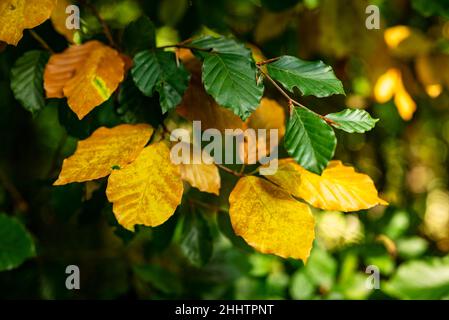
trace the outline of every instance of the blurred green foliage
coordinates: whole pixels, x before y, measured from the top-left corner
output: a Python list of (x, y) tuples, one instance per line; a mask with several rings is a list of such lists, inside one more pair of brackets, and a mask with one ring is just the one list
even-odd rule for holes
[[(73, 153), (77, 139), (84, 139), (100, 126), (111, 126), (124, 122), (145, 121), (157, 126), (162, 120), (158, 99), (143, 97), (130, 81), (123, 90), (80, 122), (64, 102), (49, 100), (40, 112), (29, 113), (14, 98), (10, 83), (11, 67), (26, 52), (41, 47), (27, 32), (17, 47), (7, 46), (0, 54), (0, 212), (6, 213), (0, 215), (0, 298), (81, 299), (135, 299), (195, 298), (208, 299), (449, 299), (449, 193), (448, 189), (449, 97), (447, 88), (436, 98), (428, 97), (414, 70), (414, 57), (397, 57), (380, 45), (384, 28), (400, 24), (417, 28), (433, 43), (440, 54), (446, 54), (449, 42), (448, 5), (444, 0), (342, 1), (326, 0), (220, 0), (216, 1), (194, 0), (102, 0), (92, 2), (111, 27), (120, 47), (131, 55), (155, 40), (158, 45), (171, 44), (199, 34), (231, 34), (243, 41), (258, 46), (267, 58), (287, 54), (311, 60), (320, 59), (333, 66), (349, 94), (325, 99), (304, 98), (302, 103), (311, 105), (321, 113), (335, 112), (345, 106), (367, 108), (379, 121), (377, 127), (367, 135), (340, 135), (336, 158), (351, 163), (374, 179), (378, 188), (391, 204), (387, 209), (379, 208), (357, 213), (317, 212), (317, 239), (308, 263), (257, 253), (233, 233), (227, 212), (227, 196), (236, 179), (223, 172), (222, 195), (218, 198), (190, 189), (187, 194), (196, 201), (208, 205), (188, 212), (178, 212), (164, 225), (154, 228), (139, 228), (135, 234), (123, 229), (116, 221), (104, 193), (105, 181), (53, 187), (63, 159)], [(372, 98), (372, 89), (378, 76), (385, 71), (384, 60), (392, 61), (405, 70), (407, 85), (419, 108), (409, 123), (400, 118), (393, 102), (378, 104)], [(82, 39), (105, 39), (100, 25), (89, 11), (82, 9)], [(63, 50), (68, 43), (47, 22), (35, 29), (55, 51)], [(364, 10), (369, 3), (379, 5), (382, 15), (382, 30), (367, 30), (364, 23), (366, 15)], [(81, 290), (70, 291), (65, 288), (65, 268), (73, 263), (81, 269)], [(380, 269), (380, 290), (371, 290), (366, 285), (369, 275), (365, 271), (370, 264)], [(145, 14), (149, 19), (136, 19)]]

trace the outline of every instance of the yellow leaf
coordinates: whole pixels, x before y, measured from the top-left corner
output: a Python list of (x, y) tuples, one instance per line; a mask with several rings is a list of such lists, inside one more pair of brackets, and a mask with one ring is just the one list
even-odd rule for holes
[[(323, 172), (321, 176), (310, 172), (306, 170), (299, 165), (292, 159), (284, 159), (279, 160), (277, 172), (273, 175), (267, 175), (266, 177), (295, 196), (303, 199), (310, 204), (323, 210), (348, 212), (361, 210), (370, 208), (379, 204), (384, 205), (389, 204), (378, 197), (378, 193), (371, 178), (364, 174), (358, 173), (351, 167), (345, 166), (339, 161), (330, 161), (329, 165)], [(291, 176), (295, 170), (296, 174)]]
[(125, 228), (129, 230), (133, 230), (136, 224), (140, 224), (153, 227), (162, 224), (171, 217), (181, 201), (183, 190), (183, 185), (179, 171), (179, 167), (173, 164), (170, 159), (170, 149), (162, 142), (147, 146), (140, 154), (134, 162), (122, 169), (113, 171), (109, 178), (106, 193), (109, 201), (113, 203), (113, 211), (119, 223)]
[(400, 43), (409, 37), (410, 37), (411, 33), (412, 33), (410, 28), (406, 26), (398, 25), (400, 26), (396, 26), (386, 29), (384, 33), (384, 38), (386, 43), (390, 48), (394, 48), (398, 47)]
[(213, 193), (219, 196), (219, 190), (221, 186), (221, 180), (218, 168), (213, 162), (213, 158), (207, 155), (207, 153), (203, 154), (197, 154), (196, 158), (201, 160), (200, 163), (194, 163), (194, 157), (193, 153), (194, 151), (191, 144), (188, 144), (185, 146), (191, 150), (190, 155), (190, 159), (184, 159), (190, 161), (184, 161), (179, 165), (182, 179), (187, 182), (192, 186), (198, 189), (203, 192)]
[(61, 172), (58, 179), (53, 185), (62, 185), (74, 182), (82, 182), (96, 179), (104, 177), (111, 173), (115, 166), (123, 167), (133, 161), (139, 154), (145, 146), (153, 132), (153, 128), (145, 124), (131, 125), (123, 124), (110, 129), (103, 127), (96, 130), (90, 137), (83, 141), (79, 141), (76, 152), (70, 157), (64, 160)]
[(243, 237), (248, 243), (260, 252), (274, 254), (285, 258), (290, 257), (306, 261), (309, 256), (314, 236), (314, 218), (309, 207), (305, 204), (295, 200), (287, 192), (265, 180), (254, 176), (248, 176), (240, 179), (229, 197), (231, 223), (236, 234)]
[(397, 109), (401, 118), (407, 121), (411, 119), (413, 115), (416, 110), (416, 104), (405, 88), (402, 78), (402, 74), (399, 70), (395, 68), (391, 68), (386, 72), (378, 78), (374, 90), (374, 96), (376, 100), (380, 103), (384, 103), (390, 100), (394, 95), (394, 101)]
[(376, 82), (374, 89), (374, 96), (377, 102), (381, 103), (385, 103), (389, 101), (393, 97), (398, 79), (400, 76), (400, 70), (393, 68), (391, 68), (381, 75)]
[(413, 115), (416, 110), (416, 104), (409, 94), (406, 90), (401, 78), (399, 80), (396, 87), (396, 91), (394, 101), (398, 111), (402, 119), (407, 121), (412, 119)]
[(182, 101), (176, 110), (179, 115), (191, 121), (201, 121), (202, 130), (214, 128), (224, 132), (225, 129), (242, 129), (244, 124), (242, 120), (230, 110), (219, 106), (211, 96), (207, 94), (202, 83), (201, 76), (201, 62), (190, 54), (189, 51), (181, 50), (183, 51), (178, 51), (178, 56), (183, 62), (186, 67), (191, 73), (191, 77), (189, 86), (185, 93)]
[(74, 43), (75, 29), (68, 29), (66, 26), (66, 21), (68, 16), (66, 12), (66, 8), (72, 4), (72, 2), (67, 0), (58, 0), (55, 8), (51, 16), (51, 21), (56, 31), (65, 37), (70, 43)]
[(17, 45), (23, 35), (23, 29), (31, 29), (41, 24), (49, 18), (56, 4), (56, 0), (0, 0), (0, 40), (12, 45)]
[(45, 69), (44, 76), (44, 86), (47, 98), (58, 98), (67, 97), (69, 106), (77, 115), (80, 120), (94, 108), (107, 100), (117, 88), (124, 78), (124, 62), (117, 51), (99, 42), (94, 40), (81, 45), (76, 45), (69, 48), (62, 53), (52, 55)]

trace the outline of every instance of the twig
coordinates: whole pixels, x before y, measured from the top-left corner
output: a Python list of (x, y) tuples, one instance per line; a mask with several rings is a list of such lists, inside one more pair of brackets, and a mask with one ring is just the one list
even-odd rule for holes
[(246, 175), (243, 173), (238, 172), (231, 169), (227, 167), (220, 164), (216, 164), (217, 167), (224, 171), (237, 177), (242, 177)]
[(35, 31), (30, 29), (29, 31), (32, 36), (43, 48), (47, 50), (52, 54), (54, 54), (55, 53), (43, 38), (40, 37)]
[(102, 25), (103, 31), (108, 41), (111, 46), (116, 48), (116, 45), (113, 39), (111, 31), (108, 25), (107, 24), (100, 15), (98, 11), (95, 6), (89, 3), (85, 0), (80, 0), (80, 2), (84, 5), (89, 8), (89, 9), (99, 22)]
[(227, 209), (216, 206), (206, 203), (203, 202), (196, 199), (189, 199), (189, 201), (191, 205), (194, 204), (198, 205), (211, 210), (215, 211), (228, 212), (228, 210)]
[(293, 111), (293, 106), (295, 105), (306, 109), (313, 113), (325, 121), (330, 124), (334, 124), (333, 120), (328, 119), (324, 116), (317, 113), (303, 105), (289, 96), (289, 95), (269, 74), (264, 71), (262, 67), (258, 64), (256, 64), (256, 65), (259, 70), (274, 86), (287, 100), (289, 105), (290, 113)]
[(203, 48), (191, 46), (186, 45), (182, 42), (180, 43), (171, 45), (167, 45), (155, 48), (157, 49), (176, 48), (181, 48), (193, 50), (207, 52), (212, 52), (213, 50), (213, 48)]
[(257, 62), (256, 63), (257, 66), (262, 66), (276, 61), (280, 59), (280, 57), (277, 57), (269, 59), (263, 61)]

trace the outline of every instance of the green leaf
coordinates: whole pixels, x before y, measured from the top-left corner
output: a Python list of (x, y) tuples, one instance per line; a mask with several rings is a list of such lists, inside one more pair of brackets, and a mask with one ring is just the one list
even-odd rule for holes
[(205, 265), (210, 259), (212, 255), (213, 245), (211, 233), (207, 222), (200, 212), (195, 211), (193, 209), (187, 215), (186, 213), (183, 228), (183, 232), (181, 244), (181, 249), (192, 264), (199, 267)]
[(138, 52), (148, 49), (155, 48), (156, 42), (155, 27), (153, 23), (147, 16), (142, 16), (135, 21), (131, 22), (125, 29), (123, 35), (123, 46), (129, 54), (133, 55)]
[(345, 109), (337, 113), (334, 113), (326, 115), (326, 118), (334, 122), (332, 125), (338, 129), (345, 131), (349, 133), (363, 133), (370, 130), (375, 127), (376, 122), (380, 119), (373, 119), (366, 110), (356, 109)]
[(22, 264), (27, 259), (35, 256), (35, 247), (31, 236), (22, 224), (16, 219), (8, 216), (4, 214), (0, 214), (0, 271), (10, 270)]
[(256, 78), (256, 67), (251, 57), (251, 53), (249, 49), (231, 39), (221, 38), (204, 37), (192, 42), (191, 46), (204, 49), (211, 49), (207, 52), (196, 50), (195, 53), (199, 56), (204, 59), (202, 70), (202, 78), (206, 91), (215, 99), (218, 104), (231, 110), (245, 121), (259, 105), (264, 91), (263, 83), (257, 83)]
[(307, 264), (305, 267), (305, 272), (307, 276), (312, 282), (321, 287), (327, 289), (325, 290), (330, 290), (334, 283), (336, 278), (337, 268), (337, 263), (333, 256), (323, 249), (317, 246), (314, 246)]
[(444, 0), (412, 0), (412, 5), (413, 9), (419, 12), (424, 16), (426, 17), (435, 16), (439, 16), (437, 15), (447, 18), (449, 18), (449, 8), (446, 1)]
[(182, 64), (177, 65), (174, 52), (156, 51), (143, 51), (137, 54), (134, 59), (134, 66), (131, 71), (134, 81), (141, 92), (147, 96), (152, 96), (156, 90), (159, 94), (159, 98), (161, 106), (162, 112), (165, 113), (175, 108), (180, 103), (185, 92), (188, 86), (189, 74)]
[(433, 258), (426, 261), (412, 261), (402, 264), (394, 275), (386, 285), (385, 290), (388, 294), (401, 299), (440, 299), (449, 295), (449, 256), (442, 258)]
[(301, 107), (295, 107), (287, 124), (286, 133), (284, 139), (284, 145), (287, 151), (301, 166), (310, 171), (319, 174), (325, 169), (328, 163), (332, 158), (334, 154), (337, 142), (333, 129), (321, 118), (305, 108)]
[(15, 97), (22, 105), (26, 109), (32, 113), (34, 113), (42, 109), (45, 105), (45, 101), (43, 87), (43, 74), (45, 66), (49, 58), (49, 54), (44, 51), (33, 50), (26, 53), (16, 61), (11, 71), (11, 87)]
[(303, 269), (300, 269), (293, 275), (290, 287), (290, 294), (293, 299), (302, 300), (311, 299), (315, 293), (316, 287), (315, 283), (306, 275)]
[(303, 95), (312, 95), (318, 97), (326, 97), (335, 94), (345, 94), (342, 83), (336, 77), (331, 67), (325, 64), (321, 61), (305, 61), (292, 56), (282, 56), (280, 59), (267, 65), (267, 69), (271, 77), (282, 84), (287, 89), (292, 92), (296, 86)]

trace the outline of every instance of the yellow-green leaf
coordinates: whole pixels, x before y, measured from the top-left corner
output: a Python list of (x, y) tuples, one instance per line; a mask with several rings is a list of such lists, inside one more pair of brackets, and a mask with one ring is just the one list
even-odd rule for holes
[(114, 167), (121, 167), (126, 165), (135, 160), (147, 143), (153, 132), (153, 128), (145, 124), (131, 125), (123, 124), (110, 129), (103, 127), (98, 129), (87, 139), (79, 142), (75, 154), (64, 160), (61, 172), (58, 179), (53, 185), (62, 185), (74, 182), (82, 182), (97, 179), (109, 175), (112, 171)]
[[(308, 171), (303, 168), (292, 159), (283, 159), (279, 161), (277, 172), (273, 175), (266, 177), (295, 196), (303, 199), (310, 204), (318, 208), (331, 211), (341, 211), (345, 212), (356, 211), (370, 208), (380, 204), (386, 205), (389, 204), (380, 198), (373, 182), (370, 177), (364, 174), (358, 173), (351, 167), (343, 165), (341, 161), (331, 161), (328, 166), (323, 172), (321, 176)], [(292, 176), (293, 171), (295, 175)]]
[(172, 216), (181, 201), (183, 190), (183, 185), (179, 171), (179, 167), (173, 164), (170, 159), (170, 150), (162, 141), (151, 145), (145, 148), (134, 162), (122, 169), (113, 171), (109, 178), (106, 193), (109, 201), (113, 203), (113, 211), (119, 223), (125, 228), (129, 230), (133, 230), (135, 225), (139, 224), (153, 227), (162, 224)]
[(290, 257), (306, 261), (309, 256), (314, 236), (314, 218), (309, 207), (305, 204), (295, 200), (284, 190), (265, 180), (254, 176), (248, 176), (240, 179), (229, 197), (230, 207), (230, 215), (233, 228), (237, 235), (241, 236), (252, 246), (260, 252), (274, 254), (285, 258)]
[(56, 0), (0, 0), (0, 40), (13, 45), (17, 45), (21, 38), (22, 38), (24, 29), (31, 29), (41, 24), (49, 18), (56, 4)]
[(67, 97), (69, 106), (77, 115), (80, 120), (94, 108), (109, 99), (109, 98), (123, 80), (124, 76), (124, 61), (117, 51), (99, 42), (94, 40), (81, 45), (76, 45), (69, 48), (62, 53), (52, 55), (45, 69), (44, 76), (44, 86), (47, 98), (58, 98)]

